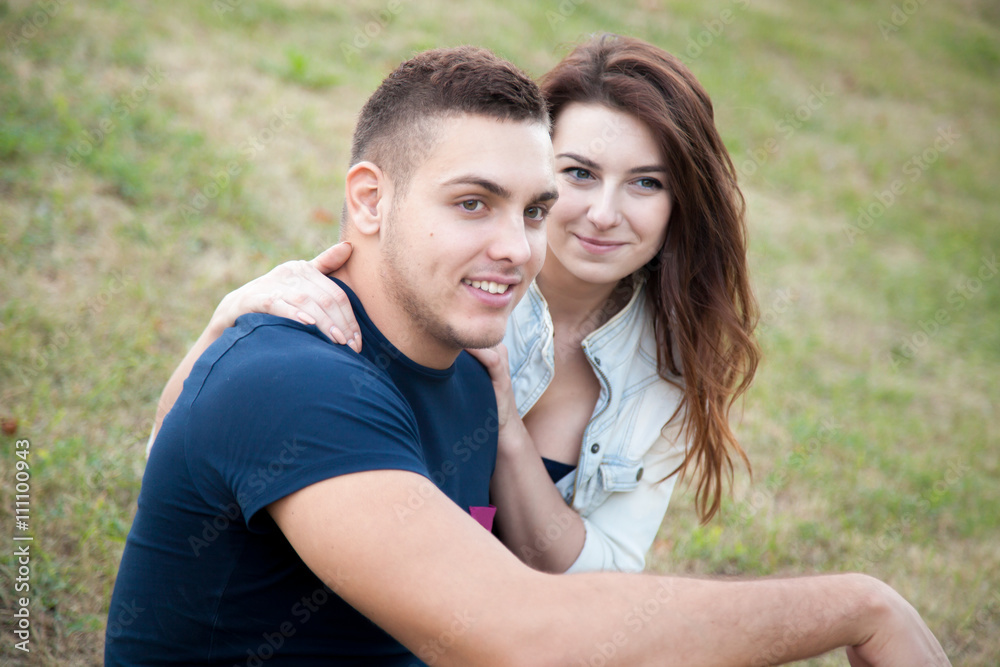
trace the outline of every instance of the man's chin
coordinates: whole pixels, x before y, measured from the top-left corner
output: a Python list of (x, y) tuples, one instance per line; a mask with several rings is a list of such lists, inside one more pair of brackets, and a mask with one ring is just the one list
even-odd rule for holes
[(494, 347), (502, 342), (504, 337), (504, 328), (498, 331), (480, 332), (471, 333), (473, 332), (464, 333), (461, 337), (462, 347), (468, 349), (478, 349)]

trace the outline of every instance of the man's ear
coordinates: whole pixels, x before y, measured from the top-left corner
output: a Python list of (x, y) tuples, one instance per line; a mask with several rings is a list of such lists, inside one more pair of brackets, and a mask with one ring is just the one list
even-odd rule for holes
[(346, 176), (346, 197), (345, 204), (352, 227), (362, 235), (377, 235), (381, 229), (390, 208), (391, 186), (387, 177), (380, 167), (369, 161), (361, 161), (350, 168)]

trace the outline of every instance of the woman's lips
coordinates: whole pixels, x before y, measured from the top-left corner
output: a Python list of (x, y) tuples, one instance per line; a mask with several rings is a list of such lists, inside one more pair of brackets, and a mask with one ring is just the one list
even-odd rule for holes
[(625, 245), (624, 243), (610, 240), (599, 239), (573, 234), (583, 248), (588, 252), (594, 254), (607, 254)]

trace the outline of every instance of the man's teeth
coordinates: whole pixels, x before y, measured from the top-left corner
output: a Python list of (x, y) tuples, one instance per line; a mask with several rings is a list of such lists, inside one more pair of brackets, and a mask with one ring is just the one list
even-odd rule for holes
[(463, 280), (464, 283), (487, 292), (495, 294), (501, 294), (505, 293), (509, 286), (508, 284), (502, 284), (490, 281), (477, 281)]

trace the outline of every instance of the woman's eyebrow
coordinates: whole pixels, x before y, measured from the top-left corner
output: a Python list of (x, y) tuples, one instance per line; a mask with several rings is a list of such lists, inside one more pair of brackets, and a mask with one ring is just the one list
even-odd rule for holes
[[(556, 158), (567, 158), (579, 163), (588, 168), (594, 170), (599, 170), (600, 166), (597, 163), (590, 159), (575, 153), (565, 152), (557, 155)], [(638, 173), (662, 172), (663, 173), (667, 172), (666, 166), (659, 164), (653, 164), (634, 167), (629, 169), (627, 173), (631, 174)]]
[(663, 172), (667, 172), (667, 168), (663, 165), (649, 165), (647, 166), (642, 166), (636, 167), (629, 169), (627, 173), (631, 174), (636, 173)]
[(556, 156), (558, 158), (569, 158), (591, 169), (599, 169), (599, 165), (595, 162), (583, 156), (573, 153), (561, 153)]

